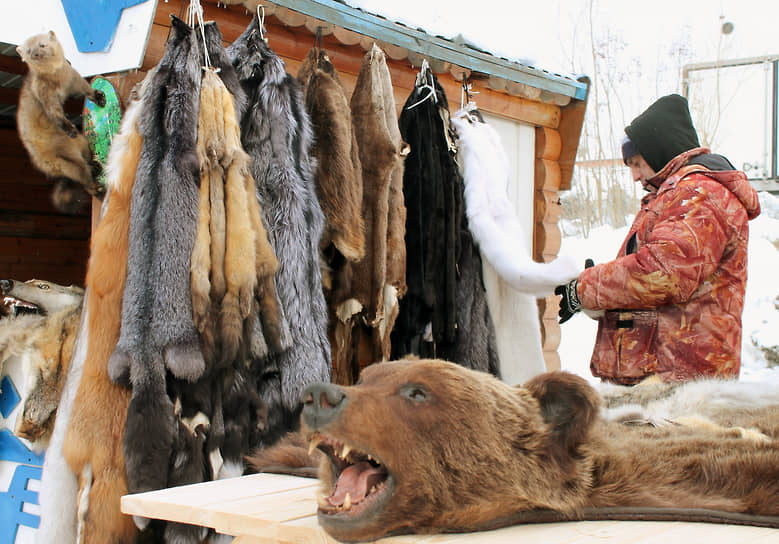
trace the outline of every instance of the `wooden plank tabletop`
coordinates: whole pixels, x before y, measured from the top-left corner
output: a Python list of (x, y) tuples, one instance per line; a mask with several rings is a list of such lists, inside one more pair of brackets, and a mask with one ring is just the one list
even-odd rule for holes
[[(315, 493), (319, 486), (318, 480), (275, 474), (256, 474), (241, 477), (124, 496), (121, 502), (122, 511), (127, 514), (210, 527), (220, 533), (235, 536), (234, 544), (333, 544), (337, 542), (326, 534), (317, 523)], [(521, 542), (525, 544), (543, 543), (566, 544), (645, 544), (661, 542), (665, 544), (687, 544), (704, 541), (708, 544), (779, 544), (779, 530), (763, 528), (713, 524), (677, 522), (652, 522), (585, 521), (524, 525), (477, 533), (398, 536), (379, 540), (383, 544), (474, 544), (478, 543), (503, 544)]]

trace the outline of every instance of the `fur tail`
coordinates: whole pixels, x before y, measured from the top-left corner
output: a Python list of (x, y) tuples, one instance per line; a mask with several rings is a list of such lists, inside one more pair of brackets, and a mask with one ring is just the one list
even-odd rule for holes
[[(133, 394), (128, 407), (123, 447), (126, 463), (128, 490), (132, 493), (161, 489), (167, 487), (170, 457), (177, 430), (173, 404), (165, 391), (165, 378), (158, 376), (146, 376), (147, 380), (134, 384)], [(153, 367), (162, 369), (162, 362), (158, 361)]]
[(238, 296), (234, 293), (228, 292), (222, 301), (222, 305), (220, 319), (222, 347), (222, 362), (234, 361), (240, 349), (242, 340), (243, 322), (239, 305)]

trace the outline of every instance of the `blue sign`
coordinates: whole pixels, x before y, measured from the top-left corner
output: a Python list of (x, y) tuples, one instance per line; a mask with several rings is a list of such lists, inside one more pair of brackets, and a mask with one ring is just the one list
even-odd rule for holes
[(61, 0), (69, 24), (79, 52), (105, 52), (109, 50), (121, 17), (121, 12), (126, 8), (142, 3), (148, 0)]

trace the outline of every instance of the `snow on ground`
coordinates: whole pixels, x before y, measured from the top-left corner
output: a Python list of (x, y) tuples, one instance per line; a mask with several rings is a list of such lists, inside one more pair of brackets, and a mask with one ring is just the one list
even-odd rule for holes
[[(779, 197), (766, 192), (760, 192), (762, 214), (750, 222), (748, 276), (743, 315), (742, 362), (741, 379), (745, 381), (769, 381), (779, 384), (779, 366), (769, 366), (761, 347), (772, 349), (779, 355)], [(578, 314), (561, 326), (562, 334), (559, 352), (563, 368), (582, 376), (594, 383), (598, 381), (592, 375), (589, 369), (589, 361), (595, 339), (597, 323), (583, 314)], [(608, 261), (614, 258), (626, 234), (628, 227), (616, 229), (609, 227), (600, 227), (592, 230), (587, 238), (579, 236), (567, 236), (563, 238), (560, 253), (572, 255), (583, 263), (586, 258), (592, 258), (596, 263)]]

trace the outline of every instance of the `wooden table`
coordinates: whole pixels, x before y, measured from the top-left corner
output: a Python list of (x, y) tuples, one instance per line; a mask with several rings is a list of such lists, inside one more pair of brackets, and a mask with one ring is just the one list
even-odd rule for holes
[[(124, 496), (121, 502), (122, 511), (127, 514), (210, 527), (220, 533), (235, 536), (234, 544), (336, 543), (317, 523), (315, 493), (319, 485), (318, 480), (273, 474), (256, 474), (241, 477)], [(515, 526), (479, 533), (398, 536), (379, 540), (383, 544), (408, 544), (412, 543), (435, 544), (474, 544), (479, 543), (502, 544), (613, 544), (691, 544), (701, 542), (708, 544), (779, 544), (779, 530), (754, 527), (678, 522), (645, 522), (586, 521)]]

